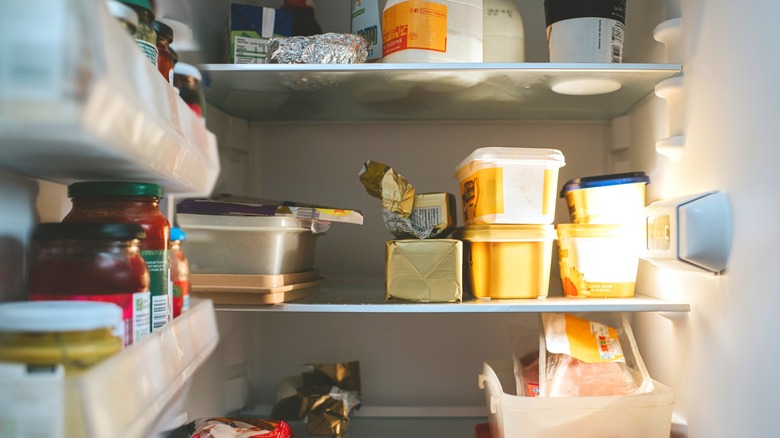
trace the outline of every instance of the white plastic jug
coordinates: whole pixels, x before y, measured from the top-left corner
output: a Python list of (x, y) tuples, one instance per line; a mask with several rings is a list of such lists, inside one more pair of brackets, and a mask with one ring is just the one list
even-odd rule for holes
[(483, 26), (482, 14), (483, 0), (388, 0), (382, 15), (383, 49), (383, 62), (390, 63), (466, 62), (483, 62), (483, 46), (482, 42)]
[(525, 62), (525, 47), (524, 26), (520, 12), (515, 5), (513, 0), (484, 0), (483, 9), (483, 54), (484, 62), (507, 62), (518, 63)]

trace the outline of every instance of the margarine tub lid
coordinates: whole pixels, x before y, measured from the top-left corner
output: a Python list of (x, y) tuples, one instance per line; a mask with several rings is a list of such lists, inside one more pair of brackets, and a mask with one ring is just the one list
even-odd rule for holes
[(464, 168), (475, 166), (475, 162), (487, 162), (499, 164), (503, 163), (512, 164), (544, 164), (552, 168), (559, 168), (565, 166), (565, 160), (562, 152), (556, 149), (532, 148), (498, 147), (485, 147), (476, 149), (467, 157), (456, 166), (456, 172), (460, 172)]
[(617, 237), (629, 234), (635, 231), (635, 227), (622, 225), (606, 224), (556, 224), (557, 233), (559, 238), (569, 237), (574, 238), (590, 238), (588, 237), (602, 238)]
[(510, 224), (494, 224), (490, 225), (472, 225), (460, 228), (455, 232), (454, 237), (467, 241), (491, 242), (496, 241), (512, 242), (523, 241), (545, 241), (555, 239), (556, 233), (553, 225), (538, 225), (524, 224), (520, 225)]
[(577, 178), (572, 179), (566, 182), (563, 186), (560, 193), (560, 197), (564, 197), (567, 192), (575, 190), (624, 184), (643, 183), (647, 184), (651, 181), (648, 176), (643, 172), (627, 172), (629, 173), (610, 174)]
[(30, 301), (28, 302), (13, 302), (0, 304), (0, 332), (52, 332), (87, 331), (116, 326), (122, 319), (122, 308), (112, 303), (85, 301)]

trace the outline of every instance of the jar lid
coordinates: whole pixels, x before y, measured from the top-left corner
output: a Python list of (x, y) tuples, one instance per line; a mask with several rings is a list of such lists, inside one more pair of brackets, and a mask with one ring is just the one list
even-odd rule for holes
[(170, 42), (172, 42), (174, 38), (174, 33), (172, 28), (166, 24), (155, 19), (152, 23), (152, 27), (156, 30), (159, 37), (166, 39)]
[(35, 229), (33, 233), (32, 239), (36, 241), (68, 240), (72, 239), (77, 240), (97, 240), (120, 241), (127, 241), (135, 239), (141, 240), (146, 238), (146, 234), (141, 225), (135, 224), (87, 223), (74, 223), (43, 223), (38, 225)]
[(103, 328), (113, 327), (122, 322), (122, 308), (112, 303), (85, 301), (31, 301), (29, 302), (18, 302), (0, 303), (0, 331), (11, 332), (57, 332), (93, 330)]
[(107, 4), (109, 11), (112, 15), (114, 17), (125, 21), (132, 25), (133, 29), (138, 28), (138, 14), (131, 8), (119, 1), (113, 0), (109, 0)]
[(145, 9), (151, 12), (152, 10), (151, 2), (148, 0), (118, 0), (123, 3)]
[(650, 182), (650, 178), (643, 172), (626, 172), (628, 173), (611, 174), (577, 178), (567, 181), (563, 186), (560, 193), (560, 197), (564, 197), (567, 192), (574, 190), (623, 184), (642, 183), (646, 184)]
[(172, 227), (170, 231), (170, 241), (185, 241), (186, 239), (186, 234), (184, 231), (177, 227)]
[(199, 81), (202, 81), (202, 76), (198, 68), (193, 65), (181, 62), (177, 62), (174, 67), (174, 74), (188, 76), (193, 77)]
[(87, 182), (79, 182), (68, 185), (68, 196), (72, 198), (80, 196), (151, 196), (159, 198), (163, 197), (164, 191), (162, 187), (156, 184), (151, 183), (129, 182), (103, 181), (91, 181)]

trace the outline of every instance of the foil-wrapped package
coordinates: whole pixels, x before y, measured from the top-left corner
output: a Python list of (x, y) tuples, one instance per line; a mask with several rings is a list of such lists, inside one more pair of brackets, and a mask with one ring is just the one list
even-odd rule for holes
[(364, 63), (368, 55), (368, 43), (363, 37), (354, 34), (326, 33), (310, 36), (276, 37), (269, 40), (270, 63), (287, 64), (349, 64)]

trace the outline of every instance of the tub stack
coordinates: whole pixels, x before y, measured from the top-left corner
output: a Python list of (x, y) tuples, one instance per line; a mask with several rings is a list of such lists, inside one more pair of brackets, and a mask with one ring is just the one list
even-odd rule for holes
[(643, 171), (585, 177), (572, 179), (563, 185), (559, 196), (566, 199), (571, 223), (557, 225), (559, 265), (564, 294), (568, 297), (626, 298), (634, 295), (644, 221), (645, 189), (650, 179)]
[(554, 225), (558, 170), (566, 163), (560, 150), (531, 148), (488, 147), (475, 150), (457, 166), (455, 178), (459, 180), (465, 225), (454, 234), (464, 242), (464, 266), (472, 294), (477, 298), (503, 299), (542, 298), (548, 294), (553, 241), (556, 235)]

